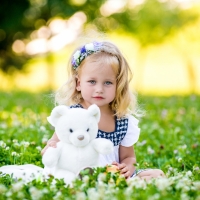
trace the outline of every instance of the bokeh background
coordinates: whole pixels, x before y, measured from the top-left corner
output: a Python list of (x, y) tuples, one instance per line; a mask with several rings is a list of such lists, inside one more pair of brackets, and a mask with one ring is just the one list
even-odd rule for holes
[(33, 92), (55, 90), (65, 82), (67, 77), (66, 68), (69, 58), (75, 47), (85, 42), (92, 40), (109, 40), (115, 43), (121, 50), (129, 62), (134, 73), (134, 78), (131, 84), (139, 93), (147, 95), (177, 95), (200, 94), (200, 0), (84, 0), (2, 0), (0, 7), (0, 90), (4, 91), (21, 90), (29, 91)]

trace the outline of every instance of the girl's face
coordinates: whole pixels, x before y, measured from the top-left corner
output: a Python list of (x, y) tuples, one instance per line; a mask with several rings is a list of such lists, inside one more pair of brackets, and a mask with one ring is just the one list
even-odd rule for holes
[(107, 64), (98, 63), (94, 62), (87, 62), (82, 67), (80, 76), (78, 77), (76, 90), (81, 91), (81, 93), (83, 98), (83, 102), (87, 107), (91, 105), (91, 104), (95, 104), (100, 107), (108, 106), (110, 102), (114, 100), (116, 93), (116, 75), (111, 66)]

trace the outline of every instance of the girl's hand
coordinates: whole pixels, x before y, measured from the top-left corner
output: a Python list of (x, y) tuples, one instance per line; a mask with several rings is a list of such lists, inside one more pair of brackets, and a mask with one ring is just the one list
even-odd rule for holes
[(53, 141), (48, 141), (47, 145), (42, 149), (41, 154), (43, 155), (49, 147), (51, 147), (56, 148), (57, 146), (57, 142), (59, 141), (51, 140)]
[(120, 174), (121, 174), (127, 179), (130, 177), (131, 173), (128, 167), (125, 163), (121, 163), (121, 164), (114, 161), (112, 164), (118, 166), (119, 171), (120, 169)]

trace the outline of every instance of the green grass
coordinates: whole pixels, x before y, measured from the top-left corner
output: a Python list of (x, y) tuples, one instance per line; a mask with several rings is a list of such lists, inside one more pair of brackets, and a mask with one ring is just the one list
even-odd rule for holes
[[(106, 169), (98, 168), (93, 176), (86, 174), (83, 180), (76, 180), (72, 188), (66, 186), (62, 180), (53, 181), (53, 177), (47, 181), (43, 182), (35, 180), (27, 184), (22, 184), (21, 181), (14, 181), (11, 177), (3, 175), (0, 178), (0, 199), (93, 199), (193, 199), (200, 199), (200, 122), (200, 96), (193, 95), (189, 96), (153, 97), (139, 95), (139, 101), (142, 108), (146, 111), (146, 115), (140, 120), (141, 135), (139, 140), (134, 147), (137, 158), (138, 168), (160, 168), (165, 172), (168, 178), (163, 180), (154, 180), (149, 183), (136, 179), (127, 182), (122, 178), (115, 174), (107, 174), (101, 173)], [(42, 167), (40, 151), (45, 145), (46, 140), (52, 135), (53, 131), (46, 119), (54, 106), (52, 98), (46, 93), (37, 94), (22, 92), (14, 92), (10, 93), (0, 92), (0, 166), (12, 164), (22, 164), (31, 163)]]

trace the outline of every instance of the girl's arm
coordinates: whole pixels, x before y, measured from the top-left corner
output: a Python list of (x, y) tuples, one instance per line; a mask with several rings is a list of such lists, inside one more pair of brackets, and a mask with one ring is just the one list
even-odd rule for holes
[(56, 133), (54, 131), (54, 133), (50, 139), (48, 141), (46, 146), (42, 149), (41, 154), (43, 155), (47, 149), (48, 147), (52, 147), (56, 148), (56, 143), (60, 141), (59, 140)]
[[(119, 160), (120, 164), (117, 164), (121, 173), (122, 174), (126, 177), (124, 178), (128, 178), (134, 173), (135, 169), (134, 163), (135, 165), (136, 163), (136, 157), (134, 152), (134, 148), (132, 146), (128, 147), (125, 147), (120, 145), (119, 148)], [(115, 164), (117, 163), (112, 163)]]
[(49, 144), (53, 141), (57, 142), (55, 143), (59, 142), (59, 140), (56, 133), (54, 131), (54, 133), (50, 139), (48, 140), (47, 144)]

